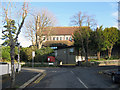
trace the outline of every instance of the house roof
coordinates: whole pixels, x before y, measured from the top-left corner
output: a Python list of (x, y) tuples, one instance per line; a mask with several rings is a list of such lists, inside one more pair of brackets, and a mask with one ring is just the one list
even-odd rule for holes
[[(50, 34), (53, 35), (72, 35), (74, 31), (78, 29), (80, 27), (75, 26), (73, 27), (52, 27), (51, 30)], [(43, 33), (43, 35), (47, 35), (49, 30), (46, 29)]]

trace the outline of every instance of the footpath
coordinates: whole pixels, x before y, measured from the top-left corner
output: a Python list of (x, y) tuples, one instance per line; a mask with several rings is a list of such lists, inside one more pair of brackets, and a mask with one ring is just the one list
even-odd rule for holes
[[(18, 73), (16, 73), (15, 82), (15, 88), (24, 88), (29, 84), (39, 77), (40, 75), (41, 77), (41, 75), (45, 70), (30, 68), (22, 68), (22, 70)], [(8, 75), (3, 75), (2, 78), (2, 89), (9, 88), (10, 88), (10, 76)]]

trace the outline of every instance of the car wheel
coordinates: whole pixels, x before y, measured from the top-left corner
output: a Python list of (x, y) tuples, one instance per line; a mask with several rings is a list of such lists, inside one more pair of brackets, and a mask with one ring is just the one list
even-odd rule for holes
[(117, 83), (117, 79), (115, 75), (112, 75), (112, 79), (113, 83)]

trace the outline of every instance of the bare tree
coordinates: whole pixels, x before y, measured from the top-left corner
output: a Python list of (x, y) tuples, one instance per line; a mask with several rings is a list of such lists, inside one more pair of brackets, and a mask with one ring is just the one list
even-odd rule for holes
[(18, 24), (18, 29), (15, 25), (17, 24), (15, 24), (15, 20), (14, 19), (16, 18), (11, 15), (16, 12), (12, 11), (16, 8), (13, 8), (13, 4), (9, 2), (10, 3), (5, 3), (4, 2), (5, 6), (3, 6), (3, 11), (4, 11), (3, 13), (5, 17), (4, 18), (3, 23), (4, 21), (4, 25), (3, 27), (7, 29), (3, 30), (2, 31), (2, 32), (5, 38), (3, 39), (9, 39), (9, 41), (10, 41), (8, 45), (10, 46), (10, 50), (11, 64), (11, 73), (12, 71), (11, 76), (11, 88), (14, 88), (15, 82), (15, 71), (14, 62), (14, 58), (15, 46), (17, 42), (18, 38), (18, 36), (20, 33), (22, 28), (25, 21), (26, 15), (27, 17), (28, 9), (28, 4), (24, 2), (24, 3), (21, 10), (21, 19), (19, 23)]
[[(79, 26), (79, 30), (77, 30), (78, 33), (76, 34), (79, 34), (80, 40), (81, 41), (77, 44), (81, 44), (82, 50), (82, 52), (85, 57), (86, 61), (88, 61), (88, 50), (89, 36), (89, 29), (94, 25), (95, 25), (94, 21), (95, 21), (92, 17), (87, 15), (87, 14), (84, 13), (84, 15), (81, 11), (79, 12), (75, 15), (73, 17), (71, 22), (75, 25)], [(82, 26), (86, 26), (86, 29), (83, 30)], [(73, 38), (77, 37), (75, 35), (74, 34)], [(79, 51), (79, 56), (80, 54), (80, 49)]]
[[(30, 20), (30, 24), (28, 21), (29, 24), (26, 24), (26, 25), (27, 30), (26, 28), (27, 32), (26, 30), (27, 37), (28, 35), (31, 40), (33, 45), (34, 43), (37, 47), (39, 50), (42, 46), (42, 44), (45, 39), (49, 37), (52, 30), (52, 28), (55, 24), (56, 20), (53, 14), (52, 14), (45, 9), (43, 9), (37, 12), (33, 12), (36, 14), (32, 14), (31, 18), (33, 15), (33, 19), (32, 22), (33, 22), (32, 24)], [(47, 32), (47, 34), (43, 39), (43, 32)]]
[[(80, 10), (77, 14), (72, 17), (71, 23), (75, 25), (79, 26), (79, 30), (78, 30), (80, 38), (81, 38), (82, 49), (83, 51), (83, 56), (85, 53), (85, 48), (84, 48), (82, 35), (81, 28), (84, 23), (85, 23), (86, 16), (85, 12), (83, 15), (81, 11)], [(80, 55), (80, 49), (78, 52), (78, 55)], [(74, 37), (74, 36), (73, 35), (73, 37)]]
[(90, 31), (89, 33), (90, 28), (92, 28), (97, 25), (95, 19), (91, 16), (87, 16), (86, 19), (87, 17), (86, 24), (87, 28), (86, 33), (86, 48), (85, 52), (86, 50), (85, 56), (86, 54), (85, 58), (86, 56), (86, 61), (88, 61), (88, 45), (90, 41), (89, 39), (90, 35)]
[(24, 34), (26, 38), (27, 38), (31, 41), (33, 46), (35, 46), (35, 39), (36, 27), (35, 29), (36, 24), (35, 20), (33, 18), (29, 18), (25, 24), (25, 34)]

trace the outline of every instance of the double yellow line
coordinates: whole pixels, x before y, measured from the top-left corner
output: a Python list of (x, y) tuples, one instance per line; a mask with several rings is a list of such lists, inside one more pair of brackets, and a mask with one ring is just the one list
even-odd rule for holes
[(39, 83), (41, 79), (42, 80), (46, 75), (46, 73), (43, 73), (43, 75), (39, 77), (36, 81), (33, 82), (35, 83)]

